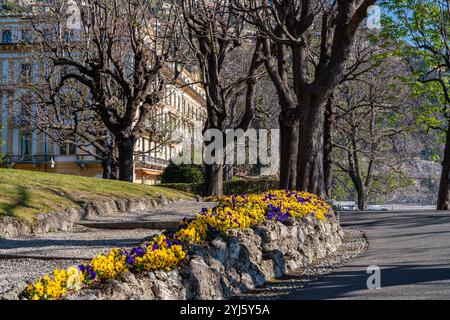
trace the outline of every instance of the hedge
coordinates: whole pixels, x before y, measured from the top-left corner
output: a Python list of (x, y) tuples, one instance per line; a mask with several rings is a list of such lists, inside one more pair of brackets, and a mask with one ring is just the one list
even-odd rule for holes
[(161, 176), (161, 182), (164, 183), (201, 183), (204, 179), (204, 174), (202, 170), (202, 167), (198, 165), (194, 165), (186, 164), (177, 165), (171, 161)]
[[(261, 193), (270, 190), (274, 190), (279, 188), (279, 181), (275, 179), (265, 179), (261, 178), (259, 179), (237, 180), (223, 182), (223, 191), (224, 195), (245, 194), (257, 193)], [(166, 187), (190, 193), (200, 195), (204, 195), (204, 183), (173, 183), (169, 184), (161, 184), (160, 186)]]

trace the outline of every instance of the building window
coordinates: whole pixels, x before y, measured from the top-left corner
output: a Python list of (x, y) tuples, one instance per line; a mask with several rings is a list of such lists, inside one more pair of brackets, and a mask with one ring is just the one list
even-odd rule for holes
[(6, 30), (2, 32), (2, 43), (7, 44), (12, 42), (12, 32), (10, 30)]
[(29, 63), (22, 63), (21, 66), (21, 76), (29, 79), (31, 76), (31, 64)]
[(23, 41), (27, 43), (30, 43), (31, 42), (31, 38), (30, 33), (28, 30), (23, 30), (21, 31), (21, 35), (22, 41)]
[(75, 155), (76, 153), (76, 146), (72, 144), (69, 144), (69, 155)]
[(26, 161), (31, 159), (31, 135), (28, 133), (24, 134), (21, 134), (20, 138), (21, 146), (21, 159), (22, 161)]
[(67, 151), (67, 145), (65, 144), (63, 144), (59, 146), (59, 151), (60, 155), (66, 155)]
[(65, 144), (61, 144), (60, 147), (60, 155), (75, 155), (76, 153), (76, 146), (72, 145), (74, 144), (67, 143)]

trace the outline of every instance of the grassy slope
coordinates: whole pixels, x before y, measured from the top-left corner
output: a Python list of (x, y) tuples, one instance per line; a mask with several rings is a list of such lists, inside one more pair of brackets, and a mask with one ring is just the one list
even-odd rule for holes
[(67, 175), (41, 173), (28, 171), (7, 169), (0, 169), (0, 215), (7, 215), (29, 219), (36, 213), (54, 212), (69, 208), (75, 208), (80, 206), (80, 203), (84, 203), (94, 201), (104, 201), (112, 198), (116, 199), (123, 198), (156, 197), (163, 195), (169, 199), (177, 199), (186, 198), (189, 194), (166, 188), (98, 179)]

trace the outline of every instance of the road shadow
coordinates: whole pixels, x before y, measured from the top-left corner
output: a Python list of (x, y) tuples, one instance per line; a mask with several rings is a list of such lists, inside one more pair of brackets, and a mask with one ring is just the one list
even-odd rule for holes
[(114, 247), (112, 246), (121, 247), (126, 247), (136, 245), (142, 242), (143, 238), (128, 238), (124, 239), (111, 239), (89, 240), (72, 240), (60, 239), (62, 240), (54, 239), (24, 239), (18, 240), (0, 239), (0, 250), (9, 250), (29, 248), (56, 247), (74, 247), (72, 246), (81, 247), (103, 246)]
[(356, 226), (361, 229), (384, 227), (394, 227), (397, 229), (408, 229), (420, 227), (450, 223), (450, 212), (442, 213), (425, 213), (420, 213), (379, 213), (379, 217), (374, 218), (372, 213), (364, 213), (340, 215), (342, 227), (352, 227)]
[[(345, 269), (324, 276), (318, 281), (306, 286), (296, 292), (286, 296), (284, 299), (293, 300), (316, 300), (342, 298), (361, 298), (361, 294), (373, 294), (373, 298), (383, 298), (383, 288), (421, 284), (437, 281), (450, 280), (450, 269), (447, 264), (442, 266), (436, 265), (423, 265), (401, 266), (396, 265), (394, 266), (381, 267), (381, 289), (367, 289), (367, 281), (370, 275), (363, 271), (345, 271)], [(366, 270), (366, 266), (352, 266), (360, 270)]]

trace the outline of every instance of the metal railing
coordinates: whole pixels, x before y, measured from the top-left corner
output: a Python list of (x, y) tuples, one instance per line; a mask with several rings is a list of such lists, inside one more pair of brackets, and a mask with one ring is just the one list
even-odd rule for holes
[[(6, 155), (5, 157), (6, 163), (25, 163), (29, 164), (50, 163), (54, 156), (50, 155)], [(169, 161), (164, 159), (146, 155), (138, 155), (135, 159), (135, 164), (139, 167), (150, 168), (159, 170), (163, 170), (169, 163)], [(101, 161), (89, 155), (76, 155), (75, 163), (96, 163)]]
[(135, 159), (135, 162), (136, 166), (140, 167), (153, 169), (162, 170), (169, 164), (169, 161), (167, 160), (151, 156), (145, 155), (137, 155)]
[(5, 158), (7, 163), (33, 163), (33, 164), (37, 163), (41, 163), (50, 162), (52, 156), (50, 155), (6, 155)]
[(79, 163), (98, 163), (102, 161), (91, 155), (87, 154), (77, 154), (76, 157), (76, 162)]

